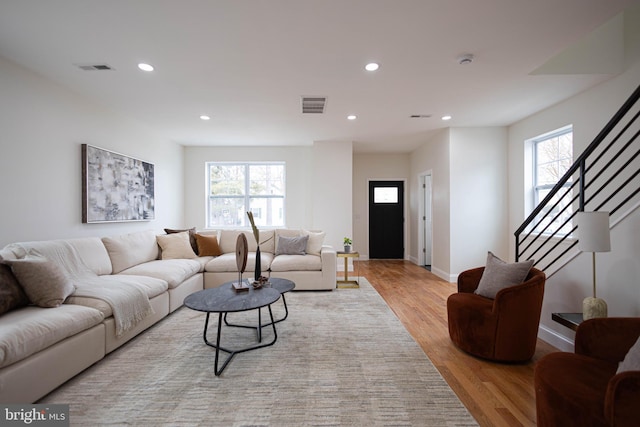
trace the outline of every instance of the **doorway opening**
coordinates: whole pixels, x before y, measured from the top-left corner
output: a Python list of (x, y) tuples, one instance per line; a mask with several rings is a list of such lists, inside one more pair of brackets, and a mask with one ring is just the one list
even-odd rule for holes
[(419, 264), (430, 271), (432, 267), (433, 249), (432, 196), (432, 175), (430, 171), (424, 173), (419, 176), (420, 199), (419, 208), (419, 227), (418, 234)]

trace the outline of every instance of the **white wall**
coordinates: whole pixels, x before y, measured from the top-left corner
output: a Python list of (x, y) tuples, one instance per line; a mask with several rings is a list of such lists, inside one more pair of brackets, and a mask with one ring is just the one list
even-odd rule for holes
[(405, 253), (404, 258), (408, 258), (409, 250), (413, 236), (408, 231), (410, 162), (410, 154), (367, 154), (363, 153), (353, 155), (353, 230), (354, 250), (359, 251), (362, 259), (368, 259), (369, 243), (369, 181), (382, 180), (404, 181), (405, 227)]
[(313, 146), (313, 181), (310, 187), (313, 198), (313, 218), (312, 227), (327, 232), (325, 242), (338, 250), (343, 246), (343, 237), (353, 235), (352, 225), (353, 201), (353, 151), (352, 142), (315, 142)]
[(450, 132), (450, 204), (451, 273), (456, 275), (465, 270), (486, 264), (487, 251), (491, 251), (503, 259), (507, 259), (508, 255), (507, 187), (507, 129), (503, 127), (488, 127), (484, 128), (452, 128)]
[[(574, 126), (574, 158), (581, 153), (640, 83), (640, 61), (636, 60), (623, 74), (513, 125), (509, 129), (509, 228), (514, 231), (525, 218), (524, 200), (525, 196), (524, 179), (525, 140), (569, 124)], [(640, 316), (640, 286), (638, 280), (640, 276), (640, 245), (638, 237), (640, 233), (640, 214), (636, 212), (612, 230), (612, 252), (598, 255), (598, 294), (608, 302), (610, 316)], [(541, 323), (541, 337), (560, 348), (572, 351), (573, 332), (551, 320), (551, 312), (581, 312), (582, 299), (591, 294), (591, 265), (587, 256), (583, 254), (566, 267), (548, 278), (546, 286)], [(511, 260), (515, 257), (514, 239), (510, 239)]]
[[(147, 229), (161, 230), (164, 226), (182, 224), (182, 190), (183, 186), (182, 147), (166, 140), (137, 124), (69, 91), (10, 61), (0, 58), (0, 177), (3, 184), (0, 188), (1, 211), (0, 232), (0, 247), (15, 241), (38, 240), (75, 237), (111, 235)], [(81, 143), (86, 143), (132, 156), (155, 164), (156, 220), (145, 222), (96, 224), (81, 224), (82, 204)]]
[[(419, 229), (419, 192), (423, 190), (419, 189), (419, 178), (421, 174), (431, 170), (432, 178), (432, 205), (433, 239), (432, 272), (448, 281), (451, 269), (450, 249), (450, 129), (444, 129), (432, 137), (420, 148), (411, 153), (410, 159), (411, 163), (411, 178), (409, 182), (410, 193), (410, 208), (409, 229), (412, 234), (417, 233)], [(410, 243), (410, 257), (416, 264), (418, 259), (418, 239), (412, 239)]]

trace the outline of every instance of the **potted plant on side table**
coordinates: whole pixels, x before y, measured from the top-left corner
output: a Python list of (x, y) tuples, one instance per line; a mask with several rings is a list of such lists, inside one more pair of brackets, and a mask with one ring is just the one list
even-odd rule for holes
[(344, 237), (343, 241), (344, 247), (344, 252), (346, 253), (350, 253), (351, 251), (352, 240), (348, 237)]

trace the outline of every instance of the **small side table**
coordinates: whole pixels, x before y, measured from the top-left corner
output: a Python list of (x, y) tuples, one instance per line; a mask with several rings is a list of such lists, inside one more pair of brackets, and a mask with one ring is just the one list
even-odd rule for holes
[(348, 273), (348, 258), (359, 258), (359, 252), (347, 252), (337, 251), (337, 258), (344, 258), (344, 280), (337, 280), (337, 288), (359, 288), (359, 276), (356, 272), (357, 280), (349, 280)]
[(552, 313), (552, 320), (553, 320), (574, 331), (576, 331), (579, 325), (583, 320), (583, 313)]

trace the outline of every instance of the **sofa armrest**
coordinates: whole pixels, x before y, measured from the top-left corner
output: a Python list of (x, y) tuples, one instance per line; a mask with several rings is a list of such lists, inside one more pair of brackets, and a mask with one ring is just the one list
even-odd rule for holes
[(477, 288), (483, 273), (485, 267), (478, 267), (472, 269), (461, 272), (458, 276), (457, 282), (458, 286), (458, 292), (469, 293), (473, 293)]
[(321, 250), (321, 254), (322, 272), (323, 276), (328, 276), (332, 278), (331, 280), (335, 281), (336, 279), (337, 271), (336, 258), (337, 260), (336, 251), (332, 246), (327, 245), (323, 245)]
[(611, 426), (636, 426), (640, 417), (640, 408), (637, 403), (640, 402), (640, 371), (627, 371), (616, 375), (609, 381), (605, 397), (605, 416)]
[(575, 337), (575, 353), (584, 355), (607, 361), (613, 363), (618, 363), (623, 360), (628, 351), (640, 335), (640, 318), (610, 317), (612, 318), (602, 318), (590, 319), (583, 322), (578, 326)]

